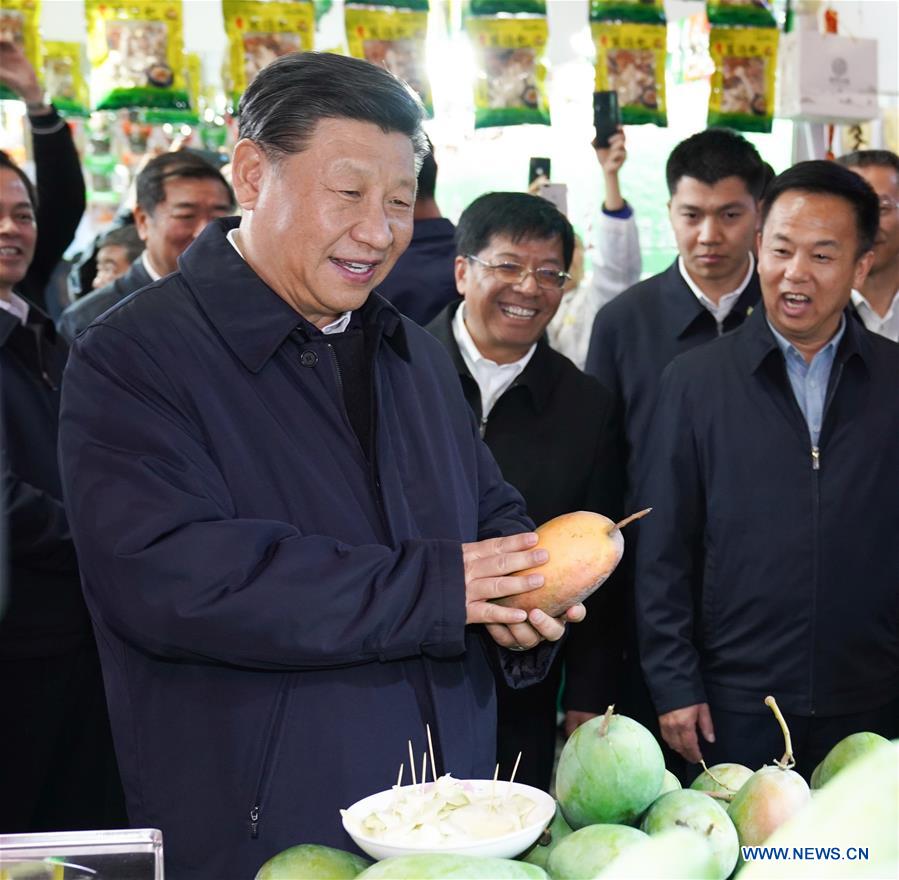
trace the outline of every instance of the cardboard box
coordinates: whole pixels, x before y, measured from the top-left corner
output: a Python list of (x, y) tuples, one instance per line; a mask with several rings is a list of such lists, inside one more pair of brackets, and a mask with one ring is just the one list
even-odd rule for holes
[(783, 35), (780, 42), (779, 87), (778, 117), (818, 123), (853, 123), (876, 118), (879, 114), (878, 89), (877, 40), (859, 39), (809, 30), (800, 30)]

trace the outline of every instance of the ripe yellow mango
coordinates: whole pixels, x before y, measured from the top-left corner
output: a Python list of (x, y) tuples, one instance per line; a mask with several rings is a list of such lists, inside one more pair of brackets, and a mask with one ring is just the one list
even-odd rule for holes
[(558, 516), (537, 528), (539, 538), (536, 548), (546, 549), (549, 554), (548, 562), (516, 573), (520, 575), (539, 574), (544, 576), (544, 584), (537, 589), (496, 600), (500, 604), (529, 611), (537, 607), (553, 617), (558, 617), (569, 608), (585, 599), (603, 584), (616, 568), (624, 553), (624, 541), (621, 531), (624, 525), (648, 513), (649, 508), (617, 523), (599, 513), (579, 511)]

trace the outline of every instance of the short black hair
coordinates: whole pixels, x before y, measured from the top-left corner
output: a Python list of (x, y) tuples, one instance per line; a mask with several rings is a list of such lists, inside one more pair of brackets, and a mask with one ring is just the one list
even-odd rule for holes
[(516, 243), (526, 239), (549, 239), (557, 237), (561, 239), (565, 272), (570, 267), (574, 249), (574, 231), (568, 219), (549, 201), (541, 197), (519, 192), (496, 192), (483, 195), (473, 201), (462, 213), (458, 222), (455, 235), (457, 252), (460, 256), (477, 255), (487, 247), (494, 236), (506, 236)]
[(424, 156), (418, 173), (416, 198), (420, 199), (434, 199), (436, 188), (437, 166), (431, 141), (427, 139), (428, 152)]
[(427, 149), (423, 127), (424, 109), (420, 100), (410, 88), (390, 72), (366, 61), (330, 53), (310, 52), (285, 54), (262, 69), (244, 92), (239, 103), (239, 137), (253, 140), (273, 161), (305, 149), (319, 121), (326, 118), (341, 118), (372, 123), (386, 133), (399, 132), (411, 139), (418, 167)]
[(727, 177), (739, 177), (755, 200), (759, 200), (762, 196), (767, 178), (765, 164), (754, 146), (737, 132), (724, 128), (709, 128), (690, 137), (678, 144), (670, 154), (666, 166), (666, 178), (669, 194), (673, 196), (681, 177), (692, 177), (711, 187)]
[(0, 150), (0, 168), (7, 168), (15, 173), (21, 180), (26, 190), (33, 211), (36, 211), (38, 207), (38, 200), (37, 191), (34, 185), (23, 170), (4, 151)]
[(165, 185), (168, 180), (179, 178), (200, 179), (212, 179), (221, 183), (228, 195), (230, 206), (234, 209), (235, 203), (233, 191), (219, 170), (200, 155), (190, 150), (180, 150), (155, 156), (138, 174), (136, 180), (136, 203), (148, 214), (152, 215), (159, 204), (165, 201), (166, 195)]
[(798, 163), (777, 176), (768, 186), (762, 207), (761, 216), (763, 230), (771, 209), (779, 197), (790, 191), (797, 191), (838, 197), (849, 203), (855, 213), (858, 243), (857, 257), (872, 249), (879, 225), (879, 203), (877, 195), (864, 178), (838, 163), (825, 160), (812, 160)]
[(868, 167), (883, 167), (890, 168), (899, 176), (899, 156), (890, 150), (880, 149), (854, 151), (838, 157), (836, 161), (847, 168)]
[(129, 262), (133, 262), (143, 252), (145, 245), (141, 239), (134, 224), (128, 224), (111, 229), (101, 236), (97, 243), (97, 251), (106, 246), (120, 246), (124, 248)]

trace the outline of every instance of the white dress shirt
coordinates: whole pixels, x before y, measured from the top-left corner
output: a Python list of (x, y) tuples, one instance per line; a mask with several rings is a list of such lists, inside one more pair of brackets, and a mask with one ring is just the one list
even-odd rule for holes
[(750, 282), (755, 266), (755, 260), (753, 255), (750, 251), (748, 269), (743, 279), (736, 289), (721, 296), (717, 304), (705, 295), (692, 278), (686, 268), (682, 257), (678, 257), (678, 267), (682, 277), (699, 301), (714, 317), (718, 326), (718, 333), (721, 334), (723, 323)]
[(482, 429), (495, 403), (521, 373), (526, 366), (536, 350), (536, 343), (532, 345), (526, 354), (519, 360), (506, 364), (499, 364), (483, 356), (478, 349), (465, 324), (464, 317), (465, 306), (464, 301), (457, 310), (452, 323), (452, 330), (464, 362), (478, 385), (481, 397), (481, 419)]
[(10, 292), (8, 300), (0, 298), (0, 308), (9, 312), (19, 318), (23, 325), (27, 323), (29, 311), (29, 304), (22, 298), (13, 292)]
[(899, 290), (894, 296), (889, 308), (884, 316), (880, 316), (870, 305), (867, 300), (861, 292), (853, 289), (851, 294), (854, 305), (865, 326), (871, 331), (887, 338), (895, 342), (899, 342)]

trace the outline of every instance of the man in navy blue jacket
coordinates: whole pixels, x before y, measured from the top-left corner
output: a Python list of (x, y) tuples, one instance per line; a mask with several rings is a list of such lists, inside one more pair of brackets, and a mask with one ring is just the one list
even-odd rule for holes
[[(739, 134), (725, 129), (710, 129), (689, 137), (674, 148), (666, 164), (666, 181), (670, 196), (669, 213), (679, 255), (668, 269), (631, 287), (601, 309), (594, 322), (585, 369), (614, 395), (622, 459), (626, 464), (626, 507), (634, 510), (634, 495), (649, 436), (650, 421), (662, 372), (674, 357), (739, 326), (758, 301), (760, 293), (753, 252), (758, 220), (758, 205), (766, 177), (765, 167), (755, 148)], [(655, 713), (640, 673), (632, 614), (629, 619), (623, 693), (619, 708), (651, 727), (655, 724)], [(629, 536), (620, 576), (632, 580), (634, 557), (642, 523)], [(677, 759), (669, 754), (669, 765), (677, 770)]]
[(805, 162), (781, 174), (766, 190), (759, 247), (759, 273), (764, 304), (737, 331), (674, 360), (663, 377), (650, 436), (648, 466), (640, 497), (653, 499), (654, 511), (641, 532), (636, 579), (641, 658), (666, 742), (690, 762), (736, 761), (755, 768), (777, 757), (782, 749), (781, 732), (762, 701), (773, 693), (790, 723), (799, 769), (806, 776), (841, 737), (864, 730), (899, 736), (899, 542), (895, 541), (899, 520), (899, 394), (899, 346), (866, 330), (849, 312), (851, 289), (861, 287), (872, 261), (878, 218), (878, 197), (861, 177), (832, 162)]
[[(488, 656), (493, 653), (512, 684), (527, 685), (546, 673), (566, 621), (498, 606), (488, 599), (535, 588), (543, 576), (513, 574), (544, 559), (518, 493), (505, 483), (477, 430), (449, 357), (431, 336), (372, 292), (410, 240), (417, 160), (423, 152), (422, 108), (396, 78), (366, 62), (329, 54), (303, 53), (283, 57), (262, 70), (241, 100), (232, 179), (243, 217), (213, 221), (181, 258), (179, 272), (160, 280), (108, 312), (76, 340), (66, 377), (60, 443), (64, 485), (89, 606), (99, 638), (116, 744), (132, 823), (163, 829), (169, 874), (177, 878), (248, 877), (275, 852), (302, 842), (351, 847), (337, 809), (393, 784), (411, 738), (418, 760), (426, 749), (425, 724), (431, 724), (438, 771), (481, 778), (493, 774), (495, 702)], [(574, 606), (567, 619), (580, 620), (584, 607)]]

